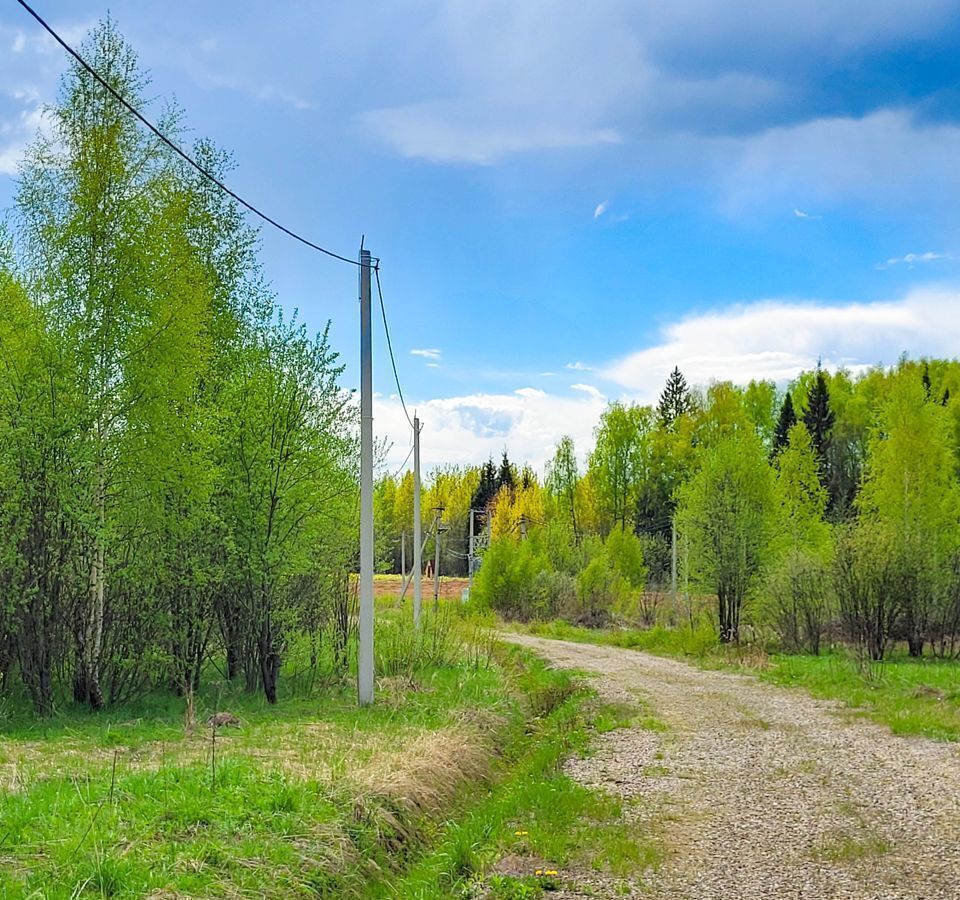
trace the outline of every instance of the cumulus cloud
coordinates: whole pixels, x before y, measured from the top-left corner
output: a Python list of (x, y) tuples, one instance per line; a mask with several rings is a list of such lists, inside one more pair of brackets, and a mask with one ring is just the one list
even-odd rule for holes
[(654, 401), (673, 367), (678, 365), (690, 383), (705, 384), (714, 379), (744, 383), (754, 378), (784, 382), (821, 360), (828, 367), (845, 366), (854, 370), (877, 363), (893, 363), (901, 353), (954, 356), (960, 343), (960, 291), (938, 288), (919, 289), (899, 300), (875, 302), (826, 303), (771, 300), (692, 315), (663, 327), (658, 344), (628, 355), (602, 368), (599, 373), (645, 402)]
[(587, 365), (579, 361), (567, 362), (564, 367), (569, 370), (580, 371), (593, 371), (593, 367)]
[[(558, 439), (566, 433), (572, 437), (579, 452), (584, 455), (592, 444), (592, 431), (605, 405), (603, 398), (592, 394), (562, 396), (528, 388), (521, 388), (510, 394), (485, 393), (434, 399), (417, 404), (417, 413), (424, 427), (421, 440), (422, 465), (426, 471), (434, 466), (449, 464), (474, 465), (490, 456), (498, 458), (505, 447), (513, 460), (529, 463), (542, 472), (545, 464), (552, 456)], [(398, 400), (378, 397), (374, 402), (374, 424), (377, 435), (393, 442), (386, 461), (388, 468), (402, 463), (409, 447), (409, 428)]]

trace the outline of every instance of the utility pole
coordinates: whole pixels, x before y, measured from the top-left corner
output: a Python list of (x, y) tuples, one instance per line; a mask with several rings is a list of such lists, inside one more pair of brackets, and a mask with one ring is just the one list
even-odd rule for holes
[(474, 538), (475, 518), (475, 511), (472, 507), (469, 512), (469, 534), (468, 557), (468, 596), (472, 586), (472, 581), (474, 569), (475, 537)]
[(414, 414), (413, 455), (414, 475), (413, 496), (413, 576), (414, 590), (413, 609), (414, 623), (415, 627), (419, 627), (421, 614), (422, 598), (422, 566), (421, 501), (420, 460), (420, 426), (418, 417)]
[(406, 566), (406, 552), (405, 529), (401, 531), (401, 574), (402, 584), (406, 579), (407, 575)]
[(520, 526), (521, 540), (526, 540), (527, 536), (527, 519), (525, 515), (521, 515), (519, 525)]
[(435, 543), (434, 578), (434, 613), (438, 612), (439, 608), (439, 584), (440, 552), (441, 518), (444, 508), (443, 506), (434, 508), (435, 516), (434, 539)]
[(361, 364), (360, 401), (361, 412), (360, 507), (359, 642), (358, 677), (358, 698), (361, 706), (372, 704), (374, 694), (374, 666), (373, 579), (374, 557), (373, 489), (372, 347), (371, 342), (371, 255), (368, 250), (360, 249), (360, 360)]
[(677, 592), (677, 533), (675, 520), (671, 519), (671, 593), (674, 606), (676, 608)]

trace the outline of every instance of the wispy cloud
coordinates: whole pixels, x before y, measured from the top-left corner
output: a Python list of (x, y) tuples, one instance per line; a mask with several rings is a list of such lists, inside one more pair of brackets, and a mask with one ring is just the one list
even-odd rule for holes
[(570, 385), (571, 389), (584, 393), (596, 399), (604, 399), (604, 394), (599, 389), (592, 385), (581, 383), (578, 383)]
[(919, 264), (931, 262), (939, 260), (945, 260), (953, 258), (951, 254), (931, 252), (929, 251), (922, 253), (908, 253), (902, 256), (887, 259), (884, 263), (878, 264), (877, 268), (883, 269), (892, 266), (904, 264), (912, 268), (915, 264)]
[(607, 211), (609, 207), (609, 201), (601, 201), (596, 207), (593, 214), (593, 218), (597, 219), (604, 215)]
[(585, 364), (579, 361), (575, 361), (573, 362), (569, 362), (565, 364), (564, 368), (575, 371), (594, 371), (594, 367)]
[(814, 220), (818, 220), (823, 217), (819, 215), (813, 215), (802, 210), (796, 207), (793, 212), (793, 213), (796, 218)]
[(537, 150), (554, 150), (584, 148), (621, 143), (621, 137), (617, 129), (533, 120), (523, 115), (511, 122), (476, 109), (469, 110), (460, 105), (437, 101), (367, 111), (358, 116), (359, 124), (377, 138), (394, 147), (403, 157), (423, 159), (435, 163), (464, 163), (489, 166), (511, 155)]
[(420, 349), (410, 349), (410, 355), (421, 357), (429, 360), (438, 361), (441, 359), (442, 353), (440, 349), (434, 348), (424, 348)]

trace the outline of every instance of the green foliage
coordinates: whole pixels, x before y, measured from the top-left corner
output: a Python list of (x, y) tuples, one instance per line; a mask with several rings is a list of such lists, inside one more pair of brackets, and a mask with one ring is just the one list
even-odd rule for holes
[(681, 489), (678, 516), (681, 531), (689, 549), (689, 574), (693, 582), (717, 596), (720, 641), (727, 642), (739, 640), (741, 610), (744, 600), (754, 587), (769, 546), (773, 497), (773, 479), (762, 446), (753, 432), (740, 428), (702, 450), (700, 471)]

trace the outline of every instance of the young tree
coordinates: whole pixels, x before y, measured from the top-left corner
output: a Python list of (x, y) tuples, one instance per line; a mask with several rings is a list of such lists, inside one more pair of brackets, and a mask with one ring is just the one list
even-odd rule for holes
[(774, 511), (770, 557), (766, 578), (766, 590), (773, 603), (775, 617), (782, 637), (788, 646), (795, 648), (805, 645), (811, 653), (817, 654), (829, 609), (829, 560), (831, 545), (830, 528), (823, 519), (828, 496), (820, 482), (817, 464), (809, 434), (802, 423), (797, 423), (789, 430), (788, 443), (776, 459), (777, 469), (774, 497)]
[(553, 457), (547, 467), (546, 486), (559, 503), (577, 540), (579, 540), (579, 531), (577, 517), (576, 490), (579, 477), (573, 440), (568, 436), (563, 436), (558, 443)]
[(680, 490), (678, 512), (679, 529), (689, 542), (690, 574), (695, 582), (717, 595), (719, 635), (723, 643), (739, 641), (741, 610), (745, 599), (763, 565), (768, 544), (773, 496), (772, 474), (758, 437), (751, 431), (733, 434), (702, 450), (700, 470)]
[(593, 472), (604, 523), (603, 532), (607, 532), (616, 524), (622, 529), (631, 524), (641, 484), (644, 478), (648, 461), (649, 434), (652, 426), (652, 412), (648, 407), (626, 406), (612, 402), (604, 412), (595, 431), (596, 441), (595, 448), (589, 459), (589, 469)]
[(960, 546), (960, 487), (957, 483), (949, 422), (942, 407), (928, 398), (922, 383), (907, 372), (894, 376), (886, 402), (881, 406), (878, 425), (869, 443), (866, 475), (859, 499), (860, 512), (887, 533), (889, 545), (906, 576), (901, 604), (910, 655), (919, 656), (929, 636), (930, 622), (943, 591), (944, 578), (953, 555)]

